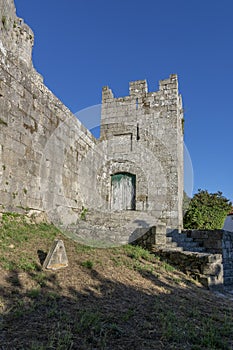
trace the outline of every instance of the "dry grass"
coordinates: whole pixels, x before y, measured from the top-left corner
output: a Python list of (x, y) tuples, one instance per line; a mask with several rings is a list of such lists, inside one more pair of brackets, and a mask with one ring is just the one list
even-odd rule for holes
[[(94, 249), (80, 245), (63, 236), (54, 227), (47, 225), (29, 225), (20, 216), (5, 215), (0, 230), (0, 349), (32, 349), (36, 350), (53, 349), (63, 350), (72, 349), (88, 350), (103, 349), (151, 350), (156, 349), (233, 349), (233, 300), (220, 298), (157, 257), (138, 247), (127, 246), (113, 249)], [(69, 267), (55, 272), (41, 270), (41, 263), (55, 237), (63, 239), (69, 260)]]

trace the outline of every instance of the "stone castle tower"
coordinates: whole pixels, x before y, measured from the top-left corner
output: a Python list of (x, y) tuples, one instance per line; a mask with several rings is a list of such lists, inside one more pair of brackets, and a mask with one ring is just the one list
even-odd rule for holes
[(183, 118), (181, 97), (178, 92), (177, 75), (172, 75), (166, 80), (161, 80), (158, 92), (148, 92), (146, 81), (138, 81), (130, 83), (130, 95), (122, 98), (115, 98), (108, 87), (103, 88), (101, 127), (101, 137), (98, 141), (45, 85), (41, 76), (33, 67), (31, 57), (34, 35), (29, 27), (17, 17), (13, 0), (0, 0), (0, 202), (1, 210), (15, 210), (20, 211), (30, 209), (46, 212), (50, 220), (68, 225), (76, 223), (82, 207), (105, 212), (149, 213), (155, 220), (163, 221), (169, 228), (182, 228), (183, 164), (183, 137), (182, 124)]
[(183, 116), (182, 101), (178, 91), (178, 82), (177, 77), (174, 73), (168, 79), (160, 81), (159, 92), (148, 92), (147, 82), (143, 80), (130, 83), (130, 95), (122, 98), (115, 98), (111, 90), (107, 87), (103, 87), (101, 126), (101, 140), (108, 140), (106, 153), (108, 160), (106, 170), (111, 181), (109, 193), (109, 208), (113, 210), (125, 210), (130, 209), (150, 212), (154, 217), (163, 221), (170, 227), (182, 227), (183, 176)]

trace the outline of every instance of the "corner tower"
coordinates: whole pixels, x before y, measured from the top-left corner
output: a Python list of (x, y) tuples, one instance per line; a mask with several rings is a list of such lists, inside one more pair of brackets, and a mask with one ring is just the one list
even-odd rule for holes
[(106, 155), (108, 161), (105, 168), (106, 175), (106, 190), (108, 201), (108, 209), (113, 210), (133, 210), (146, 211), (167, 224), (171, 228), (182, 228), (183, 176), (183, 117), (182, 100), (178, 90), (178, 75), (172, 74), (168, 79), (160, 81), (159, 91), (149, 93), (146, 80), (131, 82), (129, 87), (130, 95), (125, 97), (116, 98), (108, 87), (103, 88), (102, 96), (101, 141), (107, 140)]

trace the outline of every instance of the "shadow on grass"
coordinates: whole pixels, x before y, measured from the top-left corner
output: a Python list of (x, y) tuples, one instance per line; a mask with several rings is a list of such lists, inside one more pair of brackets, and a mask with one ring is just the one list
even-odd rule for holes
[[(25, 273), (30, 280), (36, 281), (38, 287), (27, 290), (23, 289), (21, 272), (13, 271), (7, 277), (8, 288), (0, 287), (0, 301), (4, 299), (4, 310), (0, 319), (0, 349), (8, 350), (17, 349), (56, 349), (60, 350), (75, 349), (85, 350), (104, 349), (150, 350), (155, 349), (232, 349), (232, 319), (228, 313), (220, 314), (217, 308), (213, 311), (213, 301), (208, 293), (192, 285), (183, 288), (177, 284), (171, 284), (158, 278), (153, 273), (142, 271), (138, 272), (144, 279), (151, 282), (155, 288), (161, 289), (159, 294), (139, 287), (122, 283), (105, 277), (95, 269), (85, 269), (90, 281), (79, 290), (72, 285), (65, 291), (58, 281), (56, 273), (32, 272)], [(198, 301), (198, 292), (202, 299)]]
[(43, 266), (43, 264), (45, 260), (48, 253), (47, 253), (42, 250), (38, 250), (37, 253), (41, 266)]

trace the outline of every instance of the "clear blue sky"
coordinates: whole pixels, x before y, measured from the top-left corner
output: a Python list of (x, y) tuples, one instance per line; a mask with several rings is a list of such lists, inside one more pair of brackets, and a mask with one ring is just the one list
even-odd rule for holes
[(23, 17), (35, 33), (35, 44), (33, 54), (35, 67), (43, 75), (46, 84), (74, 113), (86, 107), (101, 103), (101, 86), (109, 85), (116, 96), (124, 96), (128, 94), (128, 82), (133, 80), (147, 79), (150, 91), (158, 90), (158, 80), (167, 78), (171, 73), (178, 73), (185, 112), (185, 141), (190, 153), (194, 170), (194, 194), (199, 188), (214, 192), (220, 190), (229, 199), (233, 200), (233, 157), (232, 153), (233, 133), (233, 0), (168, 0), (164, 1), (150, 0), (51, 0), (29, 1), (15, 0), (18, 16)]

